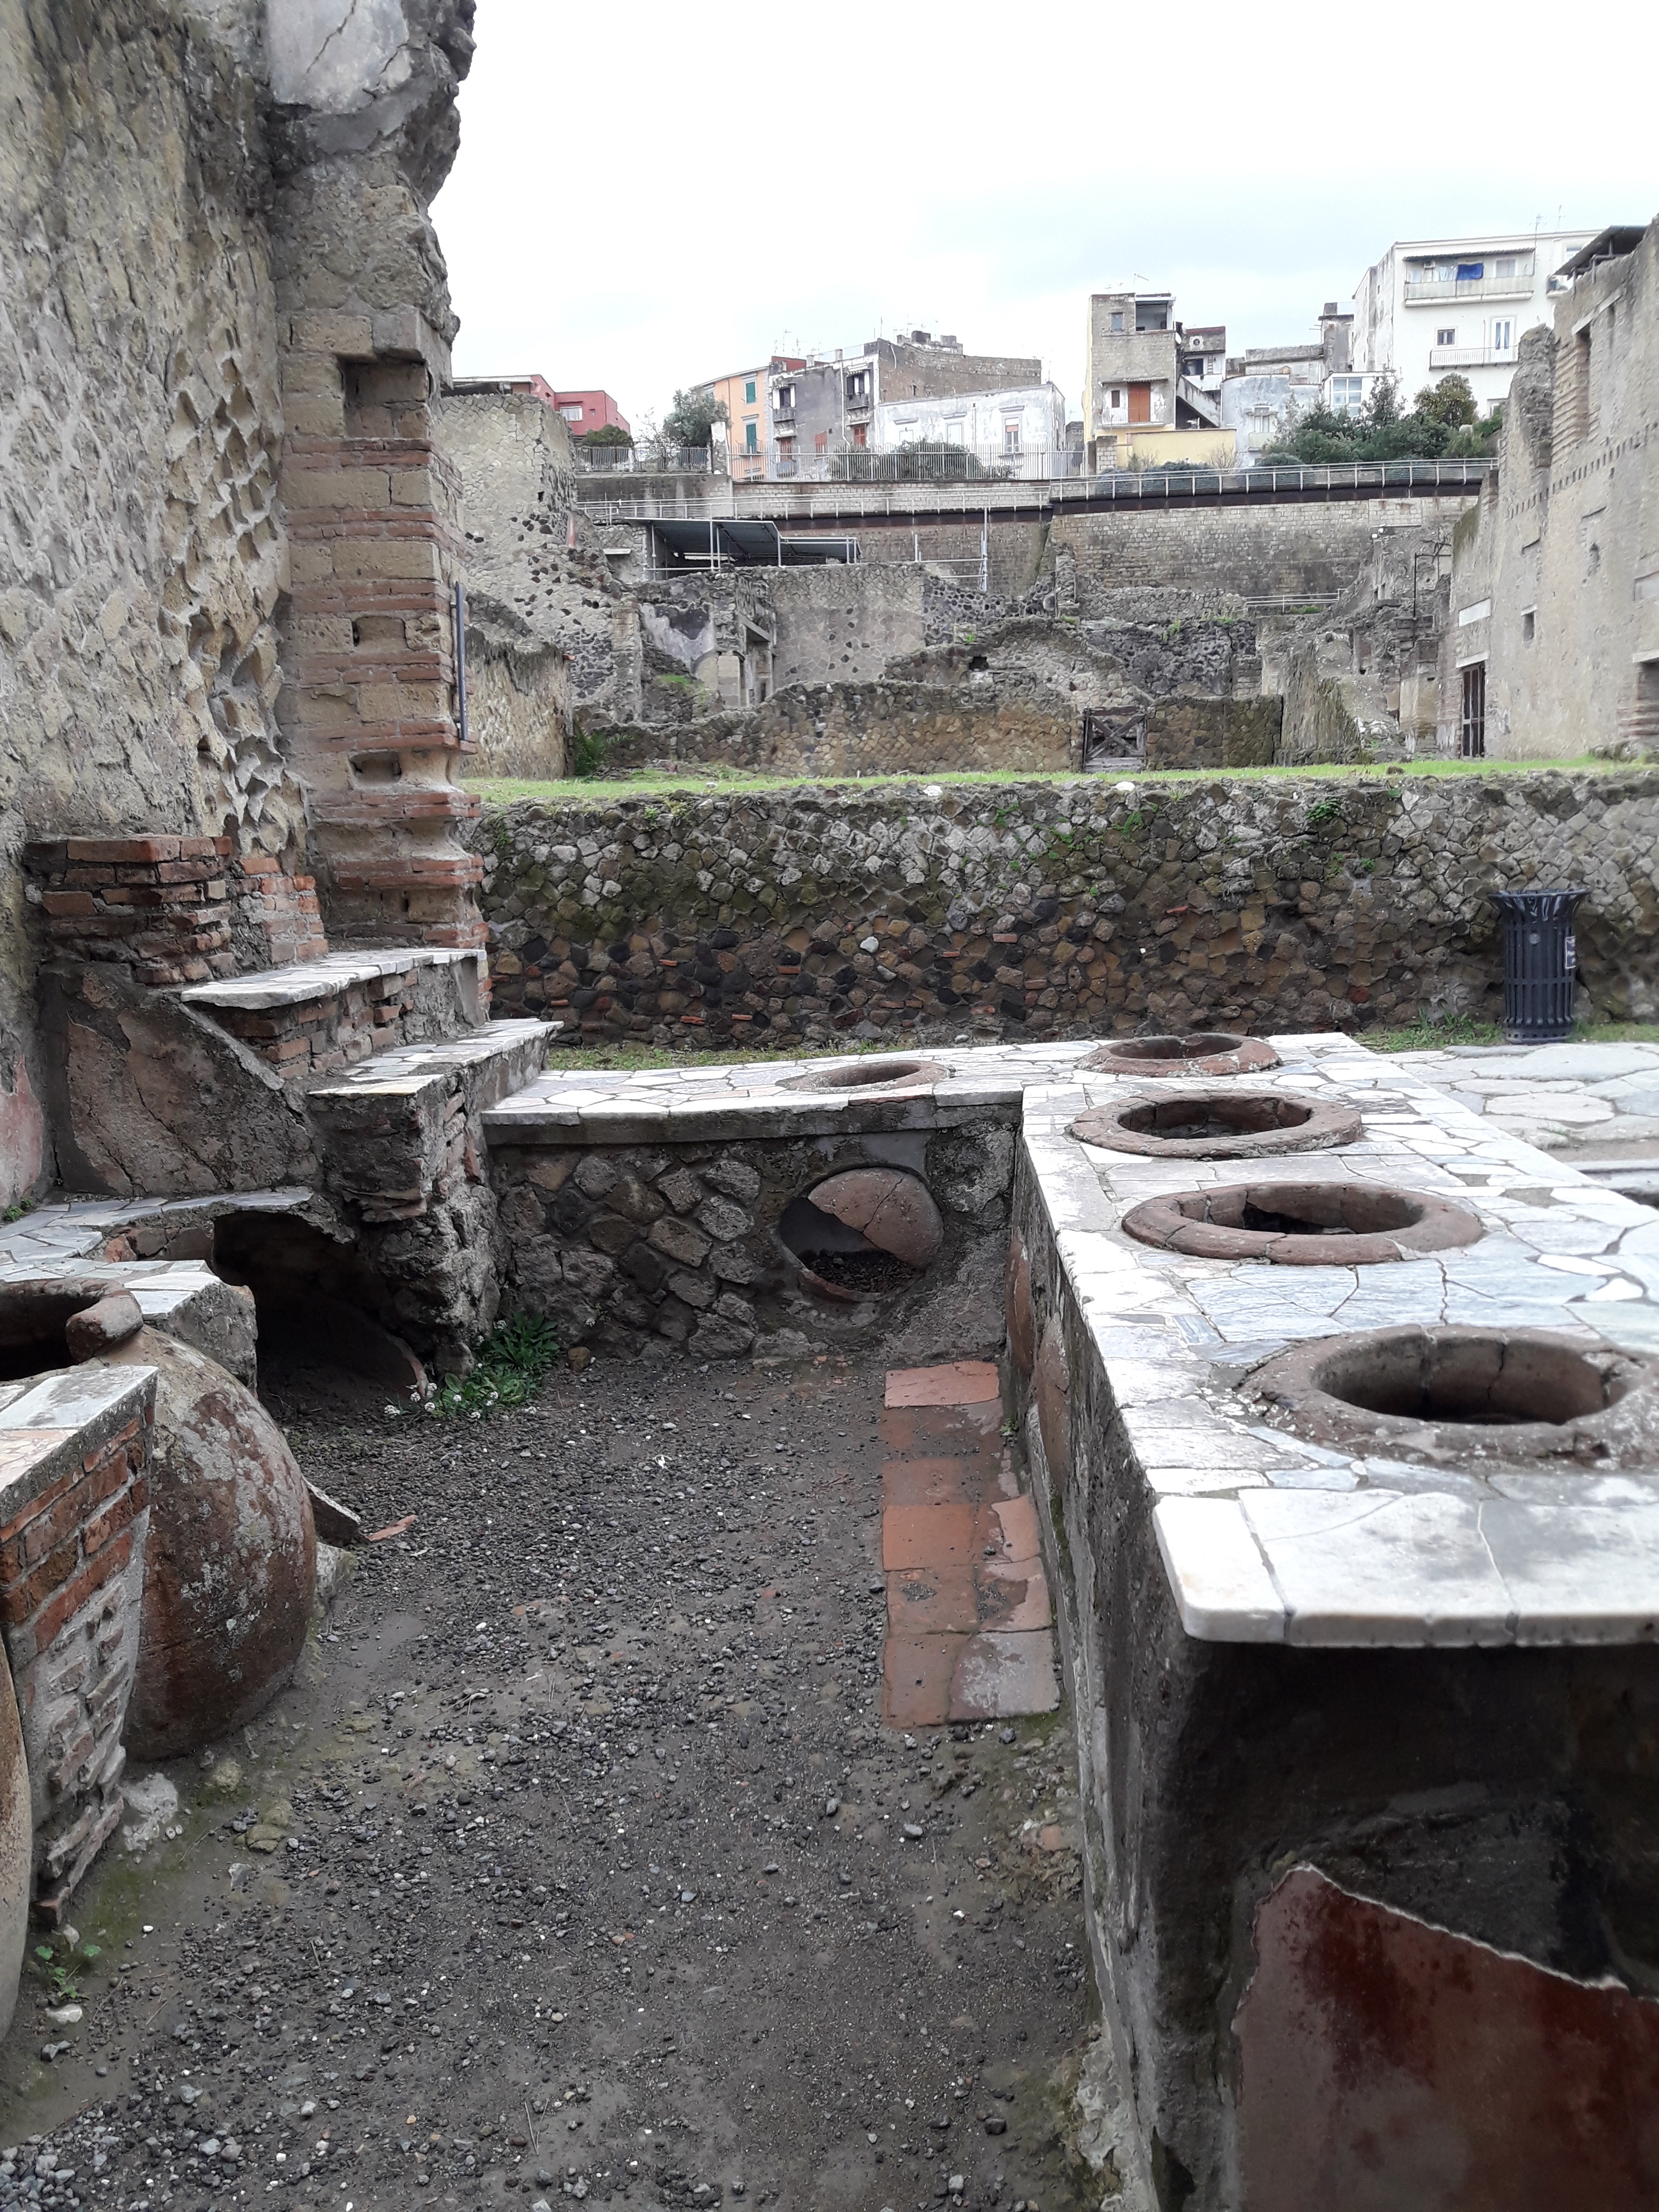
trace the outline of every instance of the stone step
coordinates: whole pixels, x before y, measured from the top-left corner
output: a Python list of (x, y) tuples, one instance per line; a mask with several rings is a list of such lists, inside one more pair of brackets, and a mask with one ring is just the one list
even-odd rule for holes
[(342, 1076), (313, 1085), (307, 1095), (307, 1111), (325, 1145), (329, 1188), (368, 1224), (416, 1218), (464, 1182), (483, 1180), (477, 1133), (479, 1118), (508, 1096), (522, 1091), (542, 1065), (556, 1023), (520, 1018), (384, 1050)]
[(331, 953), (322, 958), (189, 987), (177, 996), (197, 1017), (204, 1017), (272, 1069), (287, 1087), (302, 1086), (411, 1042), (477, 1030), (488, 1023), (488, 981), (484, 956), (473, 951), (422, 945), (374, 947)]
[(268, 1012), (341, 996), (354, 985), (368, 986), (426, 969), (470, 969), (471, 986), (477, 1002), (485, 956), (474, 951), (418, 945), (336, 951), (316, 959), (185, 988), (179, 994), (185, 1002), (215, 1011)]

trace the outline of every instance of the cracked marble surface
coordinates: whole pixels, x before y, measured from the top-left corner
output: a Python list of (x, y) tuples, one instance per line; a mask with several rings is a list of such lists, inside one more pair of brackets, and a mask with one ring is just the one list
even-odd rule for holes
[[(1370, 1054), (1344, 1037), (1280, 1037), (1280, 1069), (1203, 1089), (1277, 1088), (1338, 1096), (1362, 1108), (1363, 1137), (1349, 1146), (1259, 1162), (1166, 1162), (1079, 1144), (1065, 1133), (1074, 1115), (1135, 1087), (1124, 1080), (1073, 1075), (1025, 1093), (1024, 1139), (1069, 1279), (1154, 1509), (1157, 1536), (1184, 1626), (1203, 1638), (1316, 1644), (1644, 1641), (1659, 1634), (1659, 1477), (1446, 1467), (1327, 1451), (1255, 1420), (1232, 1386), (1263, 1359), (1297, 1340), (1413, 1322), (1551, 1329), (1633, 1352), (1659, 1352), (1659, 1221), (1650, 1209), (1584, 1176), (1431, 1081), (1408, 1059)], [(1335, 1173), (1442, 1195), (1476, 1211), (1487, 1232), (1473, 1246), (1397, 1263), (1308, 1268), (1181, 1257), (1134, 1243), (1118, 1227), (1124, 1212), (1147, 1197), (1246, 1181), (1322, 1182)]]

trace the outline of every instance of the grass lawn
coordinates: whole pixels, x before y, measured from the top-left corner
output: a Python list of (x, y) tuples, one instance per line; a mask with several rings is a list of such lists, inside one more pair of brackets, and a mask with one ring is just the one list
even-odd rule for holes
[(1632, 765), (1587, 755), (1574, 759), (1498, 761), (1432, 758), (1380, 767), (1325, 764), (1227, 769), (1153, 770), (1127, 769), (1121, 776), (1085, 777), (1071, 772), (1047, 774), (1027, 769), (812, 779), (794, 775), (767, 775), (705, 763), (671, 770), (638, 770), (608, 778), (600, 776), (552, 781), (481, 780), (467, 784), (493, 809), (526, 799), (584, 806), (632, 797), (799, 790), (865, 790), (887, 786), (953, 787), (1038, 785), (1058, 787), (1131, 781), (1138, 785), (1316, 778), (1347, 781), (1385, 781), (1396, 777), (1474, 777), (1538, 772), (1629, 774)]

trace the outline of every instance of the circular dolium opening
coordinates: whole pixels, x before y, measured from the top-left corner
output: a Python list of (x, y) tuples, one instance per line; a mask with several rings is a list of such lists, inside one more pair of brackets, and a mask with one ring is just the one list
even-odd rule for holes
[(1274, 1236), (1315, 1237), (1385, 1233), (1414, 1226), (1424, 1218), (1425, 1206), (1419, 1197), (1407, 1192), (1352, 1184), (1286, 1183), (1184, 1194), (1172, 1200), (1177, 1211), (1191, 1220)]
[(1558, 1425), (1600, 1413), (1625, 1395), (1629, 1384), (1568, 1346), (1515, 1342), (1500, 1338), (1450, 1340), (1417, 1337), (1403, 1341), (1371, 1341), (1333, 1352), (1317, 1369), (1317, 1387), (1340, 1401), (1373, 1413), (1438, 1424), (1499, 1426), (1540, 1423)]
[(1186, 1036), (1153, 1036), (1114, 1040), (1108, 1048), (1117, 1058), (1164, 1061), (1198, 1059), (1235, 1051), (1247, 1042), (1243, 1036), (1228, 1033), (1202, 1033)]
[(0, 1381), (23, 1380), (49, 1370), (63, 1369), (71, 1364), (64, 1334), (65, 1326), (73, 1315), (94, 1303), (102, 1293), (97, 1287), (82, 1286), (75, 1290), (57, 1291), (22, 1287), (0, 1291)]
[(869, 1062), (858, 1063), (823, 1072), (817, 1080), (819, 1088), (864, 1089), (898, 1083), (915, 1077), (924, 1073), (922, 1062), (914, 1059), (889, 1060), (880, 1059)]
[(1131, 1132), (1178, 1141), (1224, 1139), (1242, 1135), (1254, 1135), (1305, 1126), (1311, 1117), (1312, 1106), (1290, 1098), (1257, 1094), (1225, 1097), (1216, 1096), (1178, 1097), (1129, 1109), (1117, 1117), (1121, 1127)]

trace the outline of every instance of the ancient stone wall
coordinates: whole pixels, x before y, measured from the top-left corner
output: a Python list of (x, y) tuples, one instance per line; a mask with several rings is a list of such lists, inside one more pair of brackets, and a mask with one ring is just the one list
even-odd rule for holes
[[(453, 325), (427, 207), (456, 146), (455, 86), (471, 56), (471, 0), (386, 0), (342, 19), (319, 0), (122, 0), (95, 9), (0, 0), (0, 71), (15, 110), (0, 169), (0, 437), (9, 495), (0, 532), (0, 820), (14, 860), (26, 839), (112, 836), (215, 842), (235, 889), (198, 897), (177, 876), (141, 886), (153, 905), (221, 908), (179, 944), (185, 963), (228, 955), (240, 968), (302, 957), (313, 936), (301, 885), (313, 872), (346, 932), (476, 939), (472, 859), (453, 838), (473, 803), (453, 787), (453, 474), (430, 440), (429, 398)], [(0, 1191), (8, 1200), (51, 1173), (22, 872), (14, 867), (0, 906)], [(81, 920), (117, 926), (111, 899)]]
[(570, 660), (562, 650), (537, 641), (526, 623), (496, 602), (471, 592), (466, 602), (466, 677), (469, 738), (473, 750), (466, 771), (471, 779), (507, 778), (558, 780), (568, 772), (568, 732), (573, 715)]
[(854, 683), (881, 678), (892, 660), (919, 650), (924, 642), (924, 576), (920, 568), (861, 564), (781, 570), (773, 579), (773, 597), (777, 613), (775, 685)]
[(1114, 589), (1148, 587), (1220, 591), (1251, 599), (1327, 596), (1346, 591), (1372, 556), (1374, 535), (1380, 531), (1419, 531), (1431, 522), (1450, 526), (1474, 502), (1472, 493), (1430, 501), (1377, 499), (1312, 504), (1076, 515), (1057, 513), (1050, 527), (1050, 546), (1071, 549), (1076, 558), (1081, 611), (1086, 617), (1111, 611), (1104, 595)]
[[(10, 107), (0, 173), (0, 440), (8, 490), (0, 526), (0, 822), (14, 865), (24, 836), (65, 829), (129, 830), (159, 822), (189, 835), (232, 835), (243, 850), (290, 856), (303, 831), (300, 793), (283, 763), (276, 722), (277, 647), (274, 620), (283, 572), (275, 479), (283, 418), (277, 378), (277, 314), (261, 203), (267, 193), (252, 2), (212, 9), (126, 0), (93, 9), (42, 0), (0, 0), (0, 74)], [(7, 1201), (33, 1181), (49, 1154), (33, 1101), (40, 1090), (29, 1001), (33, 968), (20, 870), (12, 866), (0, 902), (0, 1080), (7, 1095), (0, 1188)]]
[(1283, 702), (1277, 699), (1182, 696), (1158, 700), (1146, 717), (1145, 764), (1152, 769), (1231, 769), (1267, 766), (1273, 762), (1279, 734)]
[(556, 778), (565, 773), (575, 640), (608, 639), (609, 605), (590, 607), (596, 577), (567, 557), (575, 477), (567, 424), (556, 410), (532, 394), (471, 389), (446, 393), (434, 409), (434, 436), (460, 474), (467, 617), (468, 724), (474, 752), (466, 771), (472, 777)]
[(783, 775), (850, 777), (898, 774), (946, 774), (964, 769), (1057, 770), (1076, 763), (1079, 721), (1075, 702), (1016, 675), (1011, 680), (951, 684), (890, 681), (813, 688), (793, 687), (753, 711), (723, 715), (696, 713), (693, 699), (679, 727), (655, 727), (607, 744), (604, 758), (610, 768), (628, 768), (648, 760), (717, 762)]
[[(702, 1359), (736, 1358), (775, 1340), (781, 1349), (880, 1334), (884, 1346), (918, 1320), (918, 1309), (943, 1303), (945, 1330), (960, 1326), (960, 1304), (988, 1238), (995, 1267), (1016, 1147), (1011, 1109), (982, 1109), (944, 1128), (786, 1139), (763, 1137), (713, 1144), (569, 1148), (491, 1139), (489, 1179), (501, 1198), (510, 1303), (552, 1320), (564, 1345), (584, 1343), (612, 1355), (632, 1356), (653, 1338)], [(802, 1287), (799, 1265), (781, 1239), (780, 1224), (790, 1203), (830, 1176), (868, 1167), (913, 1175), (938, 1205), (944, 1236), (925, 1273), (890, 1297), (836, 1302)]]
[(1500, 1006), (1501, 966), (1491, 890), (1553, 879), (1589, 887), (1577, 929), (1583, 1006), (1614, 1018), (1651, 1019), (1659, 1005), (1659, 779), (1636, 770), (1577, 777), (1550, 773), (1454, 780), (1382, 775), (1341, 784), (1285, 778), (1164, 785), (1142, 779), (926, 790), (916, 786), (520, 805), (487, 817), (478, 830), (499, 1010), (556, 1015), (574, 1035), (630, 1036), (704, 1045), (806, 1038), (1053, 1035), (1224, 1025), (1272, 1030), (1358, 1027), (1449, 1011), (1490, 1018)]
[(1659, 747), (1659, 221), (1629, 253), (1581, 275), (1553, 301), (1553, 326), (1523, 335), (1495, 475), (1455, 542), (1450, 615), (1441, 641), (1437, 720), (1441, 750), (1458, 750), (1464, 671), (1485, 669), (1485, 747), (1493, 757), (1567, 757), (1619, 747), (1650, 757)]

